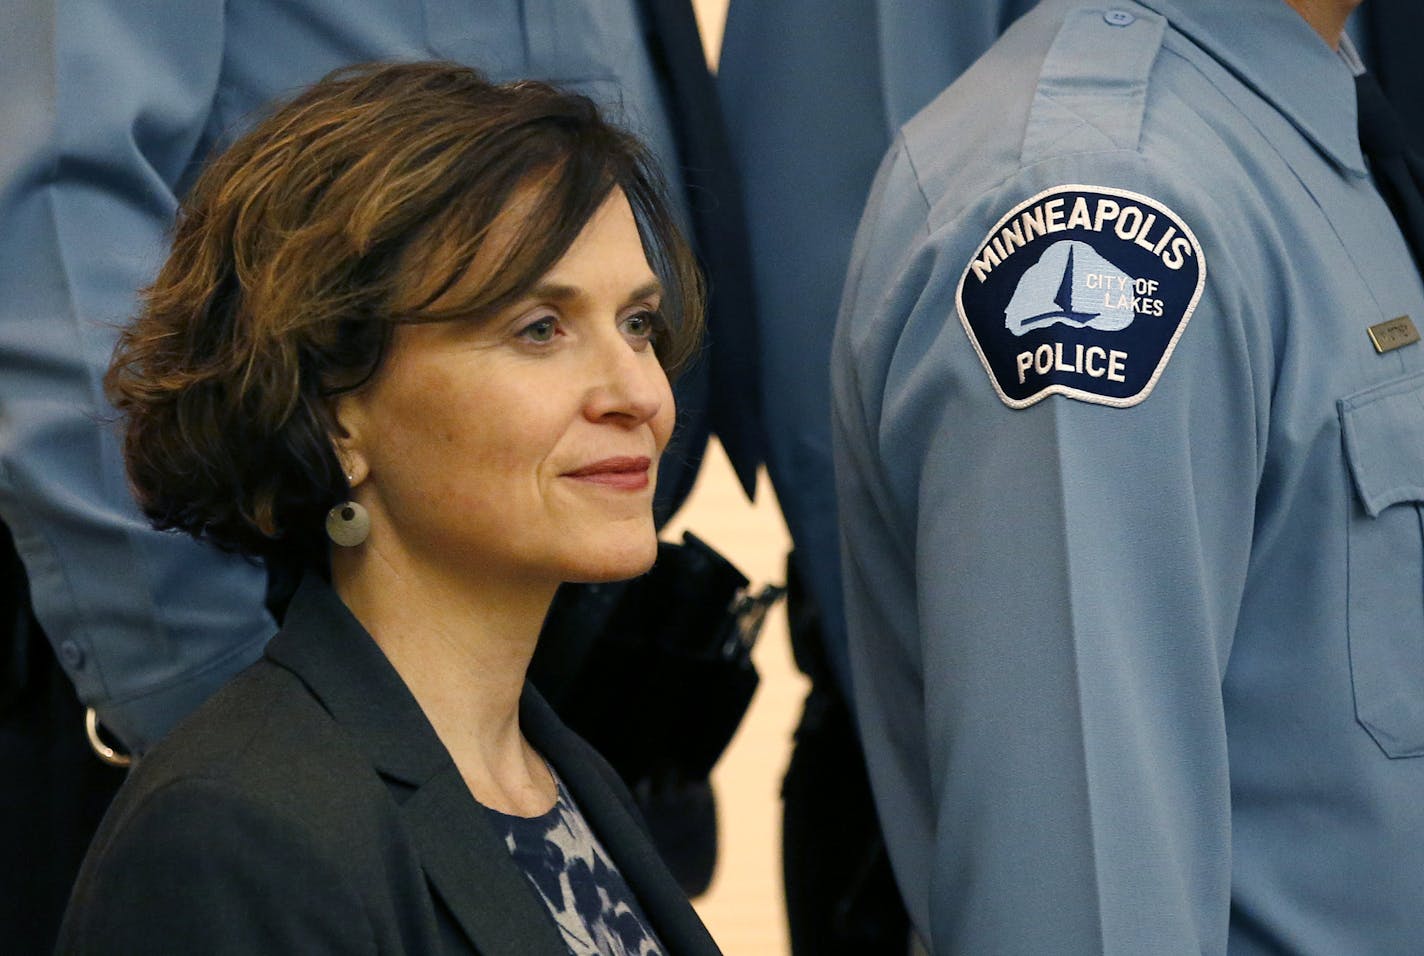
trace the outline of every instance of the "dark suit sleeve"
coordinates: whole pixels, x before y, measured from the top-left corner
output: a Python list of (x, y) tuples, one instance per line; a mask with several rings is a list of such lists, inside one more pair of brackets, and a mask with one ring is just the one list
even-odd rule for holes
[(344, 874), (339, 856), (290, 813), (233, 792), (230, 782), (184, 780), (153, 792), (102, 830), (77, 882), (56, 951), (61, 954), (164, 954), (203, 956), (262, 953), (341, 954), (375, 953), (376, 945), (361, 897)]

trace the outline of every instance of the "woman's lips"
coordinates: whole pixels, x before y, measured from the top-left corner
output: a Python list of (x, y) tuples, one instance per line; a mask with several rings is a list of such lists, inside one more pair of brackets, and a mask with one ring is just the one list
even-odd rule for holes
[(643, 456), (636, 457), (613, 457), (601, 460), (565, 473), (564, 477), (624, 490), (641, 490), (649, 485), (649, 470), (652, 463), (650, 458)]

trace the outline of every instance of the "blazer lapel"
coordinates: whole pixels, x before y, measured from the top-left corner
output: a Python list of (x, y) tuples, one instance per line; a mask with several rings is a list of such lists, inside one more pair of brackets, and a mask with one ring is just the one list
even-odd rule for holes
[(431, 885), (479, 952), (515, 956), (567, 956), (567, 947), (553, 921), (472, 795), (415, 699), (377, 645), (329, 586), (309, 574), (295, 593), (280, 632), (268, 646), (266, 657), (298, 676), (386, 780), (401, 809), (401, 817)]
[[(402, 806), (403, 818), (416, 845), (429, 880), (478, 949), (484, 953), (517, 956), (567, 956), (568, 949), (550, 915), (485, 818), (485, 812), (475, 801), (453, 763), (444, 771), (424, 783)], [(472, 861), (497, 861), (498, 865), (472, 865)]]
[(608, 765), (596, 763), (589, 745), (567, 728), (534, 689), (526, 687), (521, 706), (521, 725), (533, 745), (553, 764), (590, 826), (624, 877), (668, 953), (674, 956), (720, 956), (721, 953), (657, 851), (631, 805), (618, 795), (625, 788)]

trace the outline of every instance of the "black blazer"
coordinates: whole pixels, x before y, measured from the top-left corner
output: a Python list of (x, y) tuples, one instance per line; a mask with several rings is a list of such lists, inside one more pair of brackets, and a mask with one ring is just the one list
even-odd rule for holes
[[(327, 585), (308, 581), (300, 587), (264, 658), (220, 691), (137, 766), (112, 805), (90, 849), (65, 916), (57, 952), (68, 954), (479, 953), (488, 956), (566, 956), (568, 951), (550, 915), (517, 867), (411, 694), (375, 643)], [(634, 893), (670, 956), (712, 956), (719, 951), (656, 852), (620, 779), (588, 745), (566, 728), (533, 690), (525, 688), (520, 723), (531, 742), (553, 765)]]

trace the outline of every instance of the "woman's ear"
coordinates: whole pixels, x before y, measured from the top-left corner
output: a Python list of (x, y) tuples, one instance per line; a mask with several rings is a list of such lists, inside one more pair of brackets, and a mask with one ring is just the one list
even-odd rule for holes
[(346, 394), (338, 397), (332, 407), (333, 430), (330, 438), (340, 464), (351, 488), (355, 488), (369, 475), (369, 464), (364, 451), (363, 436), (367, 419), (365, 405), (360, 394)]

